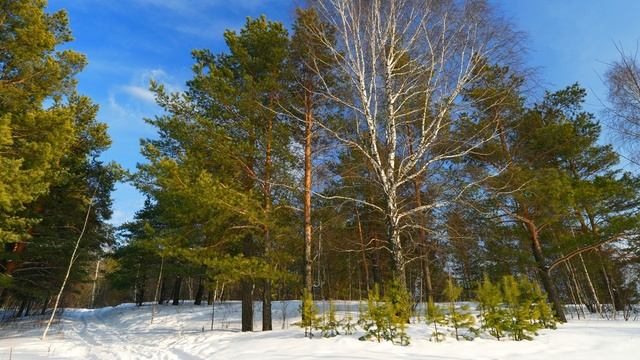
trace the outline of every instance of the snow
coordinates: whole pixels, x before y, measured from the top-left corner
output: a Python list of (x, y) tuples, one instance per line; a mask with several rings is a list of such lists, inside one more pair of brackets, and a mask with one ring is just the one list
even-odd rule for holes
[[(572, 320), (555, 330), (544, 330), (532, 341), (498, 341), (487, 336), (470, 341), (460, 341), (450, 338), (441, 343), (429, 342), (431, 328), (423, 323), (409, 325), (411, 344), (405, 348), (387, 342), (379, 343), (358, 340), (360, 333), (329, 338), (305, 338), (302, 330), (293, 324), (299, 320), (297, 301), (273, 302), (274, 332), (240, 333), (240, 304), (236, 302), (215, 303), (215, 329), (210, 332), (211, 306), (196, 306), (186, 303), (179, 306), (161, 305), (151, 325), (151, 305), (140, 307), (129, 304), (92, 310), (86, 309), (67, 309), (45, 342), (38, 339), (42, 331), (38, 324), (16, 323), (3, 326), (0, 330), (0, 359), (124, 359), (357, 359), (457, 359), (560, 359), (564, 360), (617, 359), (636, 359), (640, 350), (640, 321), (606, 320), (595, 316), (589, 319)], [(338, 312), (357, 311), (358, 303), (337, 302)], [(254, 329), (261, 329), (260, 303), (256, 303)]]

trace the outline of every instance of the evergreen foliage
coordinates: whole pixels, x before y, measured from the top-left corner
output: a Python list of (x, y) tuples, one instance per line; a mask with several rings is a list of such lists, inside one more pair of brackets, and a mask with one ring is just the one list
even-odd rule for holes
[(539, 286), (525, 277), (516, 278), (511, 275), (504, 276), (500, 284), (493, 284), (486, 274), (483, 281), (479, 286), (477, 292), (482, 328), (499, 340), (507, 336), (517, 341), (524, 340), (532, 340), (540, 328), (555, 328), (555, 320), (549, 305)]
[(336, 311), (334, 302), (331, 299), (328, 304), (328, 310), (324, 314), (323, 312), (322, 323), (320, 327), (323, 337), (334, 337), (340, 335), (339, 330), (339, 322), (336, 317)]
[(446, 334), (438, 330), (438, 325), (445, 326), (448, 322), (444, 310), (430, 299), (427, 303), (425, 317), (427, 324), (433, 324), (434, 330), (431, 334), (431, 341), (439, 342), (445, 340)]
[(303, 296), (301, 303), (301, 307), (300, 311), (302, 319), (298, 325), (303, 328), (305, 332), (305, 337), (313, 338), (313, 330), (319, 328), (321, 320), (318, 314), (318, 308), (314, 303), (311, 295), (304, 291)]
[(469, 312), (470, 308), (467, 304), (463, 305), (458, 309), (456, 305), (460, 298), (463, 289), (455, 284), (451, 276), (449, 276), (445, 290), (445, 297), (448, 302), (448, 311), (446, 315), (447, 324), (454, 329), (454, 333), (456, 340), (459, 340), (459, 329), (467, 328), (468, 332), (464, 337), (470, 340), (474, 330), (472, 327), (475, 323), (475, 316)]
[[(66, 12), (46, 13), (46, 0), (2, 1), (0, 13), (0, 164), (0, 243), (3, 247), (0, 257), (0, 306), (17, 301), (29, 307), (35, 303), (47, 305), (51, 296), (57, 292), (65, 276), (70, 256), (83, 227), (84, 231), (67, 284), (79, 287), (88, 278), (87, 269), (104, 256), (103, 248), (114, 243), (114, 231), (107, 222), (111, 216), (111, 194), (115, 184), (122, 176), (122, 171), (115, 163), (105, 164), (98, 158), (111, 144), (106, 125), (96, 120), (98, 108), (90, 99), (77, 93), (75, 76), (87, 65), (83, 54), (64, 48), (72, 39)], [(73, 292), (66, 292), (68, 301), (80, 306), (89, 306), (88, 299), (75, 300)]]
[(410, 339), (406, 333), (406, 328), (409, 321), (411, 309), (408, 295), (404, 287), (391, 285), (388, 288), (385, 292), (385, 296), (381, 297), (377, 285), (376, 285), (369, 295), (367, 302), (367, 307), (360, 316), (359, 323), (366, 333), (360, 338), (361, 340), (390, 341), (405, 346), (409, 344)]
[(492, 283), (488, 276), (485, 273), (482, 283), (480, 283), (477, 292), (481, 324), (481, 328), (499, 340), (505, 336), (505, 334), (508, 330), (507, 326), (508, 316), (507, 312), (502, 308), (503, 298), (503, 294), (499, 286)]

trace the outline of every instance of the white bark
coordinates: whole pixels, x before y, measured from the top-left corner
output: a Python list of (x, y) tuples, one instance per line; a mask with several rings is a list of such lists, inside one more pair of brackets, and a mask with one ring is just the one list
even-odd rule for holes
[[(48, 332), (53, 321), (61, 298), (70, 274), (71, 270), (76, 259), (76, 255), (79, 247), (80, 242), (85, 233), (94, 199), (92, 196), (90, 203), (89, 203), (81, 232), (77, 239), (74, 249), (71, 255), (68, 267), (62, 284), (56, 297), (56, 300), (54, 304), (53, 310), (43, 333), (41, 340), (45, 340)], [(94, 194), (95, 197), (95, 191)]]
[(154, 297), (152, 309), (151, 320), (151, 324), (153, 324), (154, 318), (155, 316), (158, 299), (158, 297), (161, 285), (163, 273), (164, 260), (164, 256), (161, 256), (161, 264), (160, 268), (157, 282)]

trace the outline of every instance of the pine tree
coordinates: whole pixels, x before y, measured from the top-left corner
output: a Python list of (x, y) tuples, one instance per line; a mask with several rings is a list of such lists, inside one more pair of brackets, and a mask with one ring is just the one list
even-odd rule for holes
[(304, 192), (303, 196), (304, 218), (304, 267), (303, 278), (304, 288), (308, 293), (312, 293), (312, 284), (313, 280), (312, 271), (312, 204), (311, 199), (313, 172), (313, 156), (318, 144), (318, 132), (315, 125), (318, 118), (322, 119), (330, 114), (325, 100), (315, 92), (324, 82), (333, 82), (333, 78), (326, 75), (331, 73), (333, 61), (321, 39), (317, 35), (316, 31), (327, 35), (326, 39), (332, 41), (331, 28), (322, 23), (314, 9), (306, 9), (296, 8), (296, 20), (293, 25), (293, 34), (291, 40), (291, 58), (293, 81), (291, 88), (291, 103), (284, 106), (290, 116), (304, 124), (304, 135), (302, 140), (304, 151)]
[[(84, 56), (71, 50), (57, 49), (72, 40), (66, 13), (62, 11), (50, 14), (45, 12), (46, 2), (41, 0), (22, 1), (4, 1), (0, 13), (2, 20), (0, 31), (0, 135), (0, 242), (5, 245), (0, 283), (1, 287), (19, 264), (14, 257), (25, 249), (30, 230), (39, 220), (38, 212), (28, 209), (39, 197), (47, 193), (57, 170), (56, 166), (67, 151), (73, 139), (73, 112), (66, 103), (66, 99), (73, 94), (75, 87), (74, 77), (86, 64)], [(45, 101), (53, 102), (53, 106), (45, 106)]]
[(537, 321), (542, 328), (552, 329), (556, 329), (556, 322), (554, 314), (552, 309), (547, 300), (546, 294), (542, 290), (539, 285), (535, 282), (532, 283), (531, 292), (532, 306), (534, 306), (535, 315), (534, 320)]
[(303, 298), (301, 302), (301, 314), (302, 318), (300, 324), (301, 327), (304, 328), (305, 333), (305, 337), (313, 338), (313, 330), (319, 328), (320, 324), (320, 319), (318, 316), (318, 310), (317, 306), (313, 302), (311, 296), (305, 291)]
[(323, 314), (323, 316), (321, 328), (323, 337), (334, 337), (340, 334), (338, 330), (339, 326), (339, 323), (336, 317), (336, 311), (334, 302), (330, 299), (328, 306), (328, 311)]
[(50, 14), (45, 12), (46, 2), (38, 0), (6, 1), (2, 3), (0, 35), (0, 126), (0, 241), (5, 247), (1, 254), (0, 303), (5, 302), (10, 291), (13, 297), (28, 303), (41, 300), (46, 306), (49, 298), (61, 283), (86, 213), (91, 208), (83, 241), (79, 243), (77, 263), (69, 274), (68, 284), (74, 286), (84, 279), (84, 266), (101, 255), (101, 246), (113, 243), (113, 229), (105, 223), (111, 215), (110, 193), (121, 172), (115, 164), (103, 164), (97, 157), (111, 145), (105, 125), (96, 121), (97, 106), (86, 97), (77, 94), (75, 77), (83, 68), (86, 63), (84, 56), (72, 50), (58, 49), (72, 40), (66, 13), (62, 11)]
[(525, 340), (532, 340), (532, 336), (537, 334), (538, 326), (533, 309), (533, 303), (530, 291), (531, 287), (529, 281), (523, 278), (519, 281), (510, 275), (503, 277), (502, 285), (505, 304), (510, 321), (507, 326), (509, 335), (516, 341)]
[(425, 313), (425, 317), (427, 324), (433, 324), (434, 330), (431, 335), (431, 341), (439, 342), (444, 340), (446, 335), (438, 330), (438, 325), (443, 326), (447, 324), (446, 316), (444, 310), (436, 304), (435, 304), (431, 298), (427, 303), (427, 305)]
[[(263, 303), (263, 330), (271, 330), (271, 282), (284, 276), (294, 260), (284, 251), (290, 244), (274, 239), (292, 239), (293, 217), (287, 193), (275, 188), (273, 184), (291, 184), (290, 128), (285, 118), (274, 112), (286, 92), (289, 73), (287, 61), (289, 48), (288, 31), (280, 24), (262, 17), (248, 20), (240, 33), (225, 31), (225, 40), (229, 48), (229, 54), (214, 55), (207, 50), (194, 50), (194, 78), (187, 83), (188, 89), (184, 94), (168, 94), (162, 85), (152, 84), (159, 104), (167, 114), (148, 121), (159, 129), (160, 138), (143, 142), (143, 153), (150, 163), (141, 166), (136, 178), (137, 186), (157, 203), (161, 222), (165, 225), (158, 234), (171, 248), (172, 255), (183, 261), (240, 281), (243, 306), (242, 315), (243, 331), (253, 331), (253, 306), (254, 286), (260, 283)], [(239, 271), (226, 266), (235, 260)]]
[(444, 294), (448, 302), (448, 312), (446, 316), (447, 322), (449, 326), (454, 328), (454, 333), (457, 341), (459, 338), (459, 329), (466, 328), (470, 329), (475, 323), (475, 317), (469, 311), (469, 305), (464, 305), (458, 310), (456, 307), (456, 302), (460, 299), (463, 289), (455, 284), (451, 276), (449, 276)]
[(508, 314), (502, 307), (503, 297), (503, 293), (498, 285), (493, 284), (487, 275), (485, 273), (483, 280), (479, 285), (477, 292), (478, 302), (482, 325), (481, 327), (499, 340), (505, 336), (505, 332), (508, 331), (508, 323), (511, 320), (508, 318)]

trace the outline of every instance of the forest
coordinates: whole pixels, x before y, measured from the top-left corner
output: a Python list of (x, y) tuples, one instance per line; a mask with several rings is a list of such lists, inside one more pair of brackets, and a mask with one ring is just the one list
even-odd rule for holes
[[(601, 77), (608, 89), (601, 113), (590, 113), (584, 107), (587, 91), (577, 80), (558, 89), (541, 87), (535, 71), (525, 65), (526, 37), (487, 0), (394, 1), (316, 0), (296, 9), (291, 27), (263, 16), (248, 19), (239, 30), (224, 31), (225, 51), (192, 50), (192, 75), (180, 92), (154, 80), (148, 85), (161, 111), (144, 121), (155, 129), (155, 136), (140, 139), (141, 160), (134, 171), (100, 158), (111, 145), (107, 124), (97, 119), (98, 104), (77, 91), (77, 78), (87, 64), (86, 56), (75, 51), (68, 15), (63, 11), (48, 12), (46, 0), (0, 0), (0, 305), (3, 323), (40, 315), (51, 321), (63, 308), (96, 308), (126, 303), (183, 306), (185, 300), (204, 307), (220, 300), (241, 302), (241, 331), (273, 330), (273, 301), (300, 300), (304, 330), (322, 326), (315, 323), (314, 301), (351, 300), (393, 306), (384, 314), (369, 313), (373, 322), (382, 317), (401, 328), (412, 316), (404, 313), (423, 307), (436, 325), (440, 310), (433, 303), (480, 302), (488, 312), (492, 294), (503, 292), (506, 305), (515, 288), (549, 314), (537, 315), (542, 327), (595, 313), (605, 318), (637, 318), (640, 299), (640, 178), (636, 170), (620, 167), (621, 158), (638, 165), (640, 137), (640, 61), (623, 49)], [(147, 199), (134, 218), (117, 227), (111, 223), (113, 190), (118, 182), (130, 183)], [(482, 323), (498, 340), (504, 328)], [(255, 304), (260, 307), (261, 328), (254, 328)], [(618, 143), (608, 143), (604, 132), (611, 133)]]

